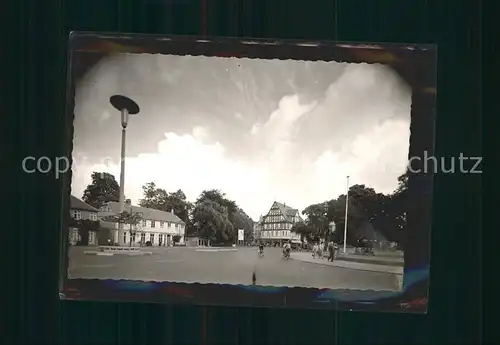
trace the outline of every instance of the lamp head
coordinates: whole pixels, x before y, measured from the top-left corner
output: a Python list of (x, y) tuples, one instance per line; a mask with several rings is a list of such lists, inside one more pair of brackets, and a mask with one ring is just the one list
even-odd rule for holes
[(110, 97), (110, 102), (117, 110), (121, 112), (121, 116), (122, 128), (126, 128), (128, 123), (129, 115), (134, 115), (139, 113), (140, 109), (136, 102), (129, 98), (125, 96), (121, 95), (115, 95)]

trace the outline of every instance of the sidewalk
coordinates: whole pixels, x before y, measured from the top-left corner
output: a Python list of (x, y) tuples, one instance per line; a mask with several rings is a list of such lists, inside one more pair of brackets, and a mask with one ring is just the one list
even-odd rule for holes
[(337, 260), (361, 263), (381, 265), (387, 266), (404, 267), (404, 257), (398, 257), (394, 256), (392, 257), (376, 255), (348, 254), (346, 255), (342, 253), (337, 253)]
[(371, 263), (342, 260), (341, 258), (338, 258), (332, 262), (328, 262), (326, 258), (322, 259), (313, 259), (311, 252), (291, 252), (291, 259), (314, 264), (318, 264), (325, 265), (342, 268), (368, 271), (386, 273), (401, 275), (403, 274), (403, 267), (401, 266), (387, 265)]

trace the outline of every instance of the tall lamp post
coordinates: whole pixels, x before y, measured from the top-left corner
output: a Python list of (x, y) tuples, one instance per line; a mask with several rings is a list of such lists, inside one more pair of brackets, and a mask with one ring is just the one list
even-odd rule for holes
[[(134, 115), (138, 114), (140, 110), (138, 105), (131, 99), (125, 96), (119, 95), (115, 95), (110, 97), (110, 102), (121, 114), (121, 124), (122, 128), (121, 143), (121, 159), (120, 182), (120, 186), (119, 205), (120, 215), (124, 210), (124, 206), (125, 164), (125, 156), (126, 130), (128, 123), (129, 115)], [(126, 244), (124, 238), (124, 226), (122, 222), (119, 223), (118, 239), (118, 243), (122, 245)]]
[(346, 183), (346, 199), (345, 212), (344, 231), (344, 238), (343, 251), (345, 255), (347, 251), (346, 245), (347, 243), (347, 232), (348, 216), (348, 212), (349, 192), (349, 176), (347, 176)]

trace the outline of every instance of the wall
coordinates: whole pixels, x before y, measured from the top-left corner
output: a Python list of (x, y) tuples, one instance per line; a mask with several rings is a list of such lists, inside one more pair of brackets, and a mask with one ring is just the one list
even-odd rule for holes
[[(147, 227), (138, 226), (135, 232), (135, 238), (131, 234), (130, 225), (126, 224), (124, 226), (124, 239), (127, 244), (131, 243), (131, 239), (133, 245), (138, 245), (150, 241), (153, 246), (173, 246), (173, 238), (176, 234), (181, 236), (179, 244), (185, 244), (185, 224), (177, 224), (177, 226), (164, 226), (163, 228), (159, 227), (151, 227), (151, 222), (147, 220)], [(114, 239), (115, 243), (120, 243), (118, 236), (118, 223), (111, 223), (114, 230), (115, 228)]]
[[(86, 210), (76, 210), (70, 209), (70, 217), (75, 218), (75, 211), (79, 211), (80, 217), (79, 219), (86, 220), (97, 220), (97, 212), (93, 212)], [(81, 239), (80, 235), (77, 228), (69, 228), (68, 240), (71, 245), (76, 245)], [(97, 238), (97, 234), (91, 230), (89, 233), (88, 245), (98, 245)], [(91, 219), (91, 214), (95, 215), (95, 217)]]
[(88, 220), (91, 219), (91, 214), (94, 214), (95, 216), (96, 217), (92, 220), (97, 220), (97, 212), (93, 212), (85, 210), (70, 210), (70, 215), (73, 219), (74, 217), (74, 211), (79, 211), (80, 213), (81, 218), (80, 219)]
[[(81, 237), (79, 233), (78, 228), (72, 227), (70, 227), (69, 230), (68, 238), (70, 245), (76, 245), (81, 239)], [(89, 231), (88, 245), (96, 245), (98, 244), (97, 233), (93, 231)]]

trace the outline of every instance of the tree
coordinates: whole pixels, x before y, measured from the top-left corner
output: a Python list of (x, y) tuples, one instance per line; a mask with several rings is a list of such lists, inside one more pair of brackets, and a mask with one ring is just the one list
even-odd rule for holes
[(241, 208), (237, 208), (237, 209), (232, 218), (232, 223), (234, 228), (237, 229), (243, 229), (244, 231), (244, 235), (245, 241), (250, 242), (254, 241), (253, 234), (253, 226), (254, 222)]
[(211, 200), (205, 199), (197, 202), (193, 211), (193, 221), (198, 231), (199, 236), (214, 242), (224, 243), (233, 242), (235, 239), (235, 233), (233, 225), (229, 220), (226, 208)]
[[(144, 218), (142, 213), (138, 212), (134, 212), (130, 213), (126, 211), (121, 212), (121, 213), (104, 217), (102, 220), (106, 222), (110, 222), (126, 224), (130, 225), (130, 232), (135, 233), (138, 229), (139, 226)], [(132, 243), (132, 238), (130, 237), (129, 245), (133, 244)]]
[(328, 205), (325, 201), (324, 203), (314, 204), (309, 206), (305, 208), (302, 212), (303, 215), (307, 217), (305, 223), (310, 231), (310, 236), (317, 239), (326, 237), (328, 233), (328, 229), (329, 221), (327, 217)]
[(389, 240), (397, 242), (401, 247), (405, 241), (406, 217), (406, 213), (408, 209), (408, 187), (409, 169), (407, 171), (398, 177), (398, 186), (393, 194), (389, 196), (390, 200), (388, 211), (388, 216), (391, 222), (391, 232), (388, 237)]
[(173, 212), (188, 225), (190, 222), (189, 213), (193, 205), (187, 201), (186, 196), (183, 191), (179, 189), (173, 193), (169, 193), (163, 189), (157, 187), (154, 182), (149, 182), (142, 187), (143, 191), (143, 198), (139, 202), (139, 206), (160, 210), (167, 212)]
[[(334, 221), (336, 225), (336, 229), (333, 234), (329, 234), (328, 238), (332, 239), (338, 243), (343, 243), (344, 241), (345, 216), (346, 200), (346, 195), (342, 194), (336, 199), (326, 202), (326, 216), (328, 223), (328, 230), (330, 221)], [(355, 244), (362, 235), (361, 234), (360, 230), (363, 224), (366, 220), (362, 213), (359, 211), (358, 206), (351, 196), (349, 196), (349, 200), (347, 230), (347, 244)]]
[(175, 244), (180, 242), (181, 236), (179, 235), (174, 235), (173, 238), (173, 243)]
[(303, 243), (305, 238), (308, 242), (314, 241), (318, 241), (319, 239), (316, 234), (312, 226), (309, 225), (304, 222), (305, 221), (301, 221), (296, 223), (292, 226), (291, 231), (292, 232), (297, 234), (300, 235), (301, 241)]
[(108, 173), (102, 172), (93, 172), (91, 176), (93, 182), (87, 186), (84, 192), (82, 199), (84, 202), (98, 209), (105, 203), (108, 202), (115, 201), (115, 202), (119, 201), (120, 191), (120, 187), (116, 180), (114, 176)]
[[(254, 221), (245, 213), (243, 209), (239, 208), (235, 201), (228, 199), (222, 191), (215, 189), (202, 191), (195, 203), (192, 215), (192, 219), (193, 225), (188, 233), (195, 232), (203, 236), (207, 236), (213, 232), (213, 241), (224, 243), (234, 243), (237, 239), (237, 229), (243, 229), (246, 241), (253, 241), (253, 229)], [(210, 230), (199, 230), (204, 226)], [(211, 219), (211, 222), (204, 222), (207, 218)], [(212, 237), (204, 237), (208, 239), (212, 239)]]

